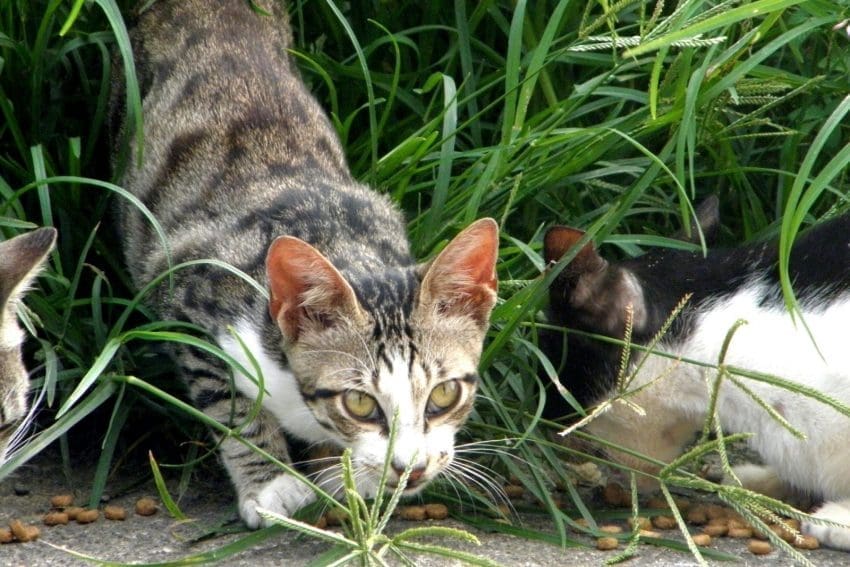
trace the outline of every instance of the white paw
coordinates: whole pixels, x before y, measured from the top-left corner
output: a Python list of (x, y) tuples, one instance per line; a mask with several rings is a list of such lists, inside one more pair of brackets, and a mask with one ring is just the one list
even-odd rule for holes
[(817, 518), (828, 520), (842, 525), (846, 527), (833, 526), (816, 524), (810, 521), (804, 521), (801, 527), (802, 532), (816, 537), (822, 545), (841, 550), (850, 551), (850, 499), (839, 502), (827, 502), (812, 515)]
[[(775, 470), (770, 467), (747, 463), (733, 467), (733, 471), (735, 475), (740, 481), (742, 487), (775, 499), (782, 500), (786, 500), (791, 494), (790, 486), (777, 476)], [(731, 477), (725, 475), (722, 484), (731, 485), (737, 484)]]
[(259, 493), (251, 493), (240, 496), (239, 508), (241, 517), (249, 528), (254, 529), (271, 525), (270, 521), (261, 517), (257, 510), (258, 506), (284, 516), (289, 517), (301, 508), (314, 501), (315, 495), (312, 489), (308, 486), (290, 475), (280, 475), (263, 486)]

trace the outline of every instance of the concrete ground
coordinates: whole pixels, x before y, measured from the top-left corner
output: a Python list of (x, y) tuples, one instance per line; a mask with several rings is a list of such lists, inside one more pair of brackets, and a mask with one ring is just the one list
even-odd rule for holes
[[(158, 495), (151, 480), (135, 483), (132, 478), (120, 478), (108, 483), (109, 504), (124, 506), (129, 512), (126, 521), (107, 521), (101, 516), (94, 524), (46, 527), (40, 521), (49, 507), (49, 497), (62, 493), (75, 493), (78, 504), (87, 496), (92, 477), (91, 470), (76, 470), (68, 482), (56, 460), (42, 457), (38, 462), (27, 464), (0, 485), (0, 526), (5, 526), (12, 518), (39, 525), (42, 534), (35, 542), (0, 544), (0, 567), (75, 565), (91, 564), (71, 553), (81, 554), (105, 563), (158, 563), (176, 561), (205, 552), (211, 552), (248, 534), (236, 521), (228, 524), (234, 533), (198, 540), (209, 526), (220, 525), (236, 517), (231, 488), (226, 478), (214, 471), (204, 479), (195, 481), (179, 505), (191, 521), (179, 523), (161, 508), (154, 516), (144, 517), (133, 514), (134, 503), (140, 497)], [(616, 552), (598, 552), (586, 538), (588, 546), (564, 549), (546, 543), (469, 529), (481, 540), (482, 546), (462, 545), (450, 540), (437, 540), (432, 543), (457, 547), (508, 566), (569, 566), (602, 565)], [(228, 566), (307, 565), (330, 548), (328, 544), (280, 530), (246, 550), (220, 560), (219, 564)], [(643, 544), (627, 564), (645, 566), (695, 565), (695, 560), (688, 553)], [(769, 556), (755, 556), (745, 551), (746, 540), (722, 539), (712, 544), (713, 548), (738, 555), (742, 565), (781, 566), (794, 564), (789, 558), (775, 551)], [(815, 565), (850, 565), (850, 554), (828, 550), (805, 552), (807, 558)], [(545, 531), (552, 531), (545, 515), (520, 517), (523, 526)], [(417, 566), (456, 565), (456, 561), (424, 556), (415, 558)], [(400, 531), (412, 525), (408, 522), (393, 520), (389, 531)], [(470, 529), (454, 520), (443, 520), (435, 524)], [(139, 470), (138, 479), (150, 478), (150, 472)], [(712, 566), (728, 563), (710, 560)]]

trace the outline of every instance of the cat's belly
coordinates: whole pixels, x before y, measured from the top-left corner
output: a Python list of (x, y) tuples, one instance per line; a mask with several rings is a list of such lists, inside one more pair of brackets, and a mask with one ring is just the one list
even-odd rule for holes
[[(329, 441), (328, 432), (320, 426), (303, 400), (294, 375), (289, 368), (281, 366), (265, 353), (258, 331), (248, 322), (243, 320), (235, 324), (235, 330), (239, 337), (253, 356), (262, 373), (264, 386), (263, 407), (274, 415), (287, 433), (309, 443)], [(229, 334), (224, 334), (218, 337), (218, 342), (226, 352), (246, 368), (249, 372), (253, 372), (254, 367), (242, 346)], [(234, 380), (236, 388), (244, 395), (257, 400), (259, 388), (253, 379), (234, 371)]]

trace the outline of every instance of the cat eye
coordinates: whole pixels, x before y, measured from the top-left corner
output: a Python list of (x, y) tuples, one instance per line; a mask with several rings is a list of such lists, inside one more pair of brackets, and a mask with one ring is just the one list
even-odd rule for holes
[(442, 414), (456, 403), (460, 396), (461, 389), (458, 380), (449, 380), (440, 384), (433, 389), (429, 398), (428, 405), (426, 410), (427, 414), (432, 416)]
[(343, 403), (347, 411), (356, 418), (363, 420), (375, 420), (378, 416), (378, 412), (377, 401), (371, 396), (359, 390), (348, 390), (343, 395)]

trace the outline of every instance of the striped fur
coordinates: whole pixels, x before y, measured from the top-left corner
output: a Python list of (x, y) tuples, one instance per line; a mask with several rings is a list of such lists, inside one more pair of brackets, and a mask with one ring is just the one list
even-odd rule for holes
[(24, 339), (24, 334), (18, 325), (16, 313), (18, 302), (29, 284), (37, 274), (39, 267), (52, 247), (56, 237), (55, 229), (43, 228), (16, 237), (0, 243), (0, 464), (4, 461), (7, 449), (14, 436), (16, 427), (22, 424), (27, 413), (28, 376), (21, 357), (21, 345)]
[[(261, 3), (272, 16), (259, 15), (242, 0), (162, 0), (142, 14), (132, 37), (143, 94), (145, 151), (143, 165), (131, 164), (122, 183), (153, 212), (167, 234), (175, 263), (204, 258), (222, 259), (271, 287), (270, 305), (245, 281), (217, 267), (200, 266), (176, 272), (172, 288), (158, 288), (150, 300), (162, 318), (192, 322), (210, 331), (233, 357), (252, 369), (251, 359), (227, 328), (233, 327), (263, 371), (263, 409), (240, 433), (282, 461), (291, 461), (289, 440), (353, 448), (362, 491), (372, 492), (387, 449), (388, 422), (397, 409), (401, 413), (400, 444), (393, 461), (397, 468), (412, 462), (415, 470), (407, 491), (416, 492), (452, 460), (454, 434), (469, 414), (476, 389), (475, 373), (490, 310), (495, 299), (496, 224), (490, 219), (478, 221), (451, 242), (434, 262), (418, 267), (410, 254), (403, 218), (388, 199), (352, 179), (336, 134), (321, 108), (307, 91), (286, 52), (292, 41), (285, 8), (274, 2)], [(288, 515), (312, 499), (312, 493), (281, 470), (233, 440), (223, 440), (220, 453), (238, 492), (242, 517), (251, 528), (261, 524), (257, 505)], [(231, 373), (224, 364), (183, 346), (175, 354), (196, 406), (223, 424), (240, 425), (250, 416), (259, 391), (255, 378)], [(166, 269), (166, 256), (149, 222), (132, 206), (123, 206), (121, 222), (126, 259), (135, 283), (141, 287)], [(428, 410), (435, 387), (456, 379), (461, 391), (456, 404), (437, 415)], [(343, 402), (351, 389), (376, 399), (378, 411), (371, 419), (357, 419)], [(334, 491), (336, 468), (318, 478)]]

